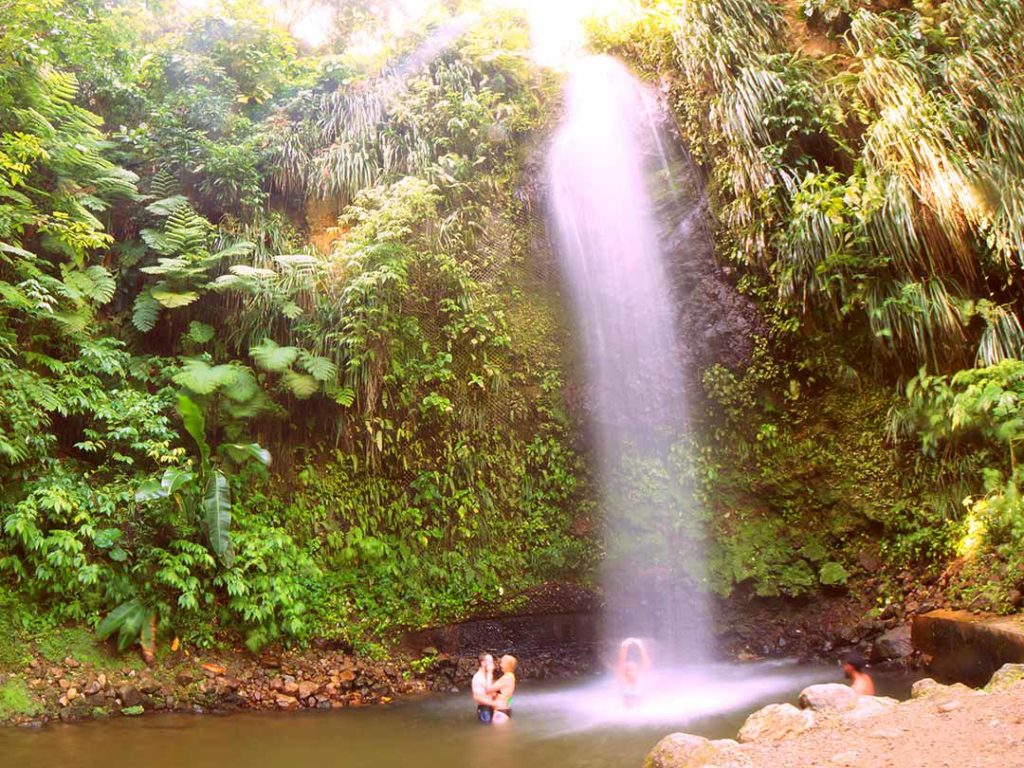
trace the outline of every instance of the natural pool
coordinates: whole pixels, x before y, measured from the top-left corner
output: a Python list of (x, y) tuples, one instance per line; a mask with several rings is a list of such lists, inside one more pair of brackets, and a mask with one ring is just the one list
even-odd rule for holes
[[(551, 683), (523, 681), (515, 697), (514, 722), (506, 729), (477, 725), (467, 693), (439, 696), (382, 707), (324, 712), (248, 713), (220, 716), (158, 715), (46, 727), (40, 730), (0, 729), (0, 766), (14, 768), (297, 768), (340, 766), (450, 768), (544, 768), (639, 768), (647, 751), (666, 733), (681, 729), (713, 738), (733, 737), (748, 714), (765, 703), (792, 700), (806, 684), (841, 681), (838, 667), (780, 661), (739, 664), (719, 664), (661, 673), (642, 708), (624, 710), (610, 681), (604, 680)], [(908, 696), (910, 676), (877, 674), (879, 695)]]

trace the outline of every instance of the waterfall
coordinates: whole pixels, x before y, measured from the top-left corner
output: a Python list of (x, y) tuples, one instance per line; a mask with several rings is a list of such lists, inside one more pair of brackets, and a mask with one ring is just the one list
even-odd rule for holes
[(551, 227), (566, 286), (569, 290), (586, 378), (587, 410), (601, 497), (606, 548), (603, 582), (606, 602), (604, 635), (613, 645), (626, 636), (650, 637), (661, 662), (695, 661), (706, 655), (708, 630), (703, 595), (704, 566), (701, 517), (691, 489), (687, 429), (687, 394), (683, 369), (684, 350), (655, 200), (675, 194), (671, 170), (653, 113), (654, 96), (617, 61), (604, 55), (581, 58), (571, 70), (566, 90), (566, 113), (551, 146), (547, 167)]

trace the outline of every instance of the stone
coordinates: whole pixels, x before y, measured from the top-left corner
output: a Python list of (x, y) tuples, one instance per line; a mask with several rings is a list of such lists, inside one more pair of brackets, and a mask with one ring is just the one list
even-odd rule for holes
[(858, 695), (848, 686), (840, 684), (820, 684), (807, 687), (799, 694), (799, 706), (803, 709), (807, 709), (815, 711), (847, 711), (852, 709), (856, 706)]
[(66, 657), (63, 662), (65, 666), (71, 669), (75, 669), (81, 666), (80, 662), (79, 662), (71, 657)]
[(1013, 663), (1011, 664), (1005, 664), (994, 673), (984, 690), (991, 693), (1006, 690), (1020, 683), (1024, 678), (1024, 664)]
[(733, 739), (716, 739), (711, 741), (711, 745), (720, 751), (726, 751), (733, 748), (739, 747), (739, 743)]
[(298, 697), (301, 699), (306, 699), (319, 692), (321, 687), (320, 684), (312, 681), (304, 681), (298, 684)]
[(714, 759), (719, 755), (719, 751), (708, 739), (698, 736), (682, 733), (673, 733), (663, 738), (648, 754), (644, 762), (644, 768), (699, 768), (713, 764)]
[(938, 711), (944, 713), (949, 713), (958, 709), (962, 706), (962, 702), (958, 699), (952, 699), (938, 705)]
[(132, 686), (124, 686), (119, 689), (117, 694), (121, 702), (122, 707), (131, 708), (142, 705), (144, 701), (144, 697), (138, 689)]
[(295, 698), (280, 693), (275, 696), (275, 703), (278, 708), (288, 710), (297, 708), (299, 704)]
[(875, 659), (880, 661), (902, 659), (912, 655), (914, 649), (911, 637), (912, 633), (911, 625), (907, 623), (896, 627), (886, 632), (876, 639), (873, 645), (872, 654)]
[(92, 696), (99, 693), (103, 689), (98, 680), (92, 680), (84, 687), (82, 693), (86, 696)]
[(900, 704), (897, 700), (886, 697), (858, 696), (856, 704), (854, 708), (844, 713), (842, 718), (845, 723), (856, 723), (874, 716), (892, 711)]
[(65, 694), (68, 701), (73, 701), (79, 697), (79, 693), (77, 689), (73, 686), (68, 688)]
[(946, 687), (940, 684), (932, 678), (924, 678), (913, 682), (911, 690), (911, 699), (925, 698), (933, 694), (937, 689)]
[(965, 693), (969, 693), (974, 690), (961, 683), (956, 683), (952, 685), (943, 685), (930, 678), (925, 678), (914, 683), (911, 690), (911, 699), (932, 698), (948, 698), (955, 695)]
[(300, 685), (293, 680), (295, 679), (289, 680), (286, 676), (279, 690), (286, 695), (290, 697), (295, 697), (299, 692)]
[(70, 681), (62, 677), (58, 682), (59, 688), (63, 691), (67, 691), (71, 686)]
[(815, 723), (815, 716), (811, 711), (799, 709), (788, 703), (786, 704), (771, 704), (755, 712), (749, 716), (738, 734), (738, 741), (742, 743), (761, 741), (778, 741), (791, 738), (811, 728)]

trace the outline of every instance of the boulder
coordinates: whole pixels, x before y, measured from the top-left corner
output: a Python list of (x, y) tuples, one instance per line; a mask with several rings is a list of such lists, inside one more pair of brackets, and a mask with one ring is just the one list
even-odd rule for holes
[(843, 714), (843, 721), (849, 723), (856, 723), (868, 718), (891, 711), (897, 707), (900, 703), (895, 699), (884, 697), (858, 696), (854, 707)]
[(118, 697), (120, 698), (122, 707), (131, 708), (143, 705), (144, 698), (139, 690), (132, 686), (123, 686), (118, 691)]
[(952, 685), (943, 685), (931, 678), (925, 678), (915, 682), (911, 688), (911, 699), (932, 698), (937, 698), (946, 699), (959, 694), (971, 692), (973, 689), (961, 683), (956, 683)]
[(857, 703), (858, 695), (848, 686), (840, 684), (820, 684), (807, 687), (799, 694), (799, 706), (803, 709), (807, 709), (815, 711), (847, 711), (853, 709)]
[(298, 696), (302, 701), (319, 692), (321, 687), (320, 684), (312, 681), (304, 681), (298, 684)]
[(789, 703), (768, 705), (749, 716), (738, 734), (738, 741), (742, 743), (761, 741), (778, 741), (791, 738), (811, 728), (815, 723), (815, 716), (811, 711), (799, 709)]
[(711, 765), (719, 754), (719, 750), (706, 738), (684, 733), (673, 733), (663, 738), (647, 756), (644, 762), (644, 768), (700, 768), (704, 766)]
[(875, 659), (880, 661), (902, 659), (912, 655), (914, 649), (911, 637), (912, 633), (912, 626), (908, 623), (889, 630), (877, 638), (873, 645), (872, 654)]
[(984, 690), (988, 692), (994, 692), (1006, 690), (1020, 683), (1024, 678), (1024, 664), (1014, 663), (1004, 665), (994, 673)]

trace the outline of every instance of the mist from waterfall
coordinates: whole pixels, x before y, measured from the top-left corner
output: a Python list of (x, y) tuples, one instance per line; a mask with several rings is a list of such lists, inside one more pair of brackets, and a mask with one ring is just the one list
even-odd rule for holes
[(703, 589), (704, 567), (701, 517), (691, 489), (687, 443), (687, 398), (675, 302), (655, 201), (676, 193), (670, 167), (654, 117), (657, 99), (616, 60), (603, 55), (581, 58), (569, 72), (564, 118), (551, 146), (547, 167), (549, 214), (564, 281), (570, 293), (585, 374), (590, 435), (596, 456), (606, 547), (603, 581), (606, 603), (603, 634), (611, 647), (627, 635), (651, 638), (656, 662), (696, 661), (706, 656), (708, 635)]

